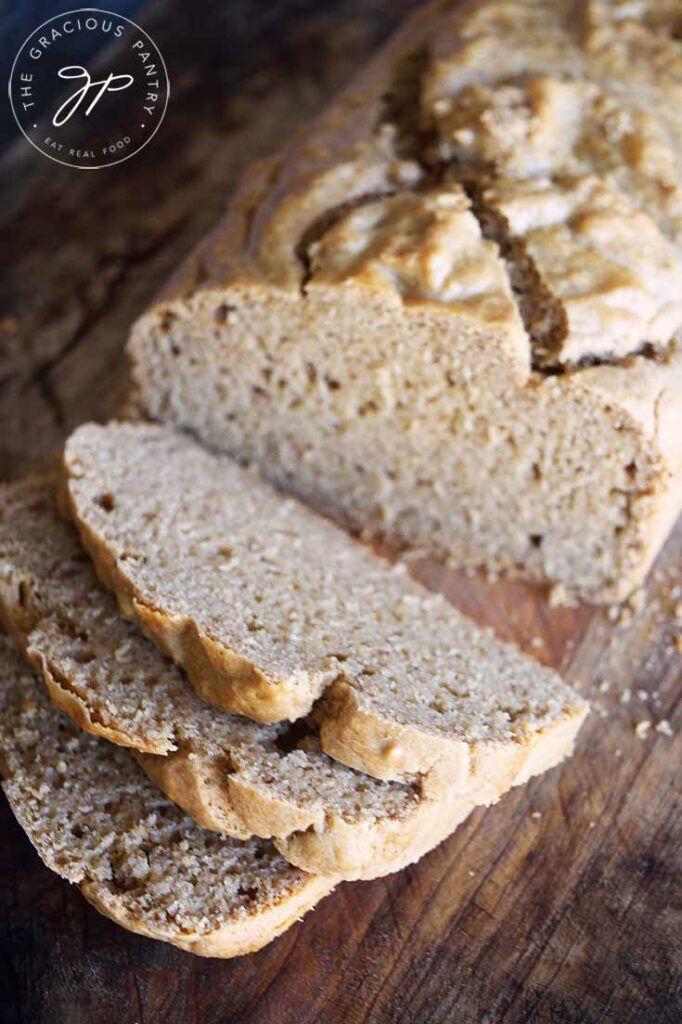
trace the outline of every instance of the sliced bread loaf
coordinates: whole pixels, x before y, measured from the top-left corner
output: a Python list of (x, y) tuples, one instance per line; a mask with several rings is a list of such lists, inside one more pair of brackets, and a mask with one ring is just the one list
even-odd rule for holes
[(129, 349), (139, 402), (147, 416), (190, 429), (209, 444), (257, 464), (269, 479), (350, 525), (464, 565), (479, 565), (555, 584), (554, 596), (619, 601), (641, 582), (682, 503), (682, 358), (676, 343), (682, 328), (682, 48), (676, 4), (645, 0), (635, 4), (564, 0), (482, 0), (424, 5), (363, 75), (278, 158), (249, 172), (219, 226), (132, 330)]
[(80, 427), (66, 444), (64, 497), (102, 579), (116, 592), (123, 613), (137, 620), (159, 645), (185, 667), (196, 690), (214, 705), (262, 720), (296, 718), (314, 708), (322, 749), (349, 765), (381, 779), (409, 780), (419, 773), (426, 793), (458, 795), (477, 803), (496, 799), (505, 789), (556, 763), (567, 754), (587, 709), (584, 702), (552, 672), (500, 642), (327, 521), (277, 492), (225, 456), (213, 455), (180, 433), (153, 425), (131, 424)]
[(0, 758), (4, 791), (17, 818), (45, 864), (62, 877), (78, 885), (87, 899), (101, 912), (128, 929), (205, 956), (231, 957), (259, 949), (291, 925), (333, 887), (329, 879), (303, 872), (287, 863), (269, 842), (255, 838), (243, 843), (201, 829), (161, 793), (142, 773), (128, 753), (80, 731), (59, 712), (6, 637), (0, 636)]
[(453, 792), (448, 799), (430, 799), (418, 779), (411, 784), (378, 781), (339, 763), (320, 751), (317, 730), (309, 723), (265, 725), (217, 711), (196, 696), (180, 672), (137, 628), (119, 617), (113, 597), (102, 588), (72, 526), (57, 517), (51, 485), (36, 479), (0, 488), (0, 617), (41, 673), (54, 702), (85, 730), (134, 749), (145, 772), (200, 825), (244, 840), (253, 834), (274, 839), (283, 856), (305, 870), (345, 878), (367, 878), (392, 872), (413, 861), (448, 835), (471, 809), (471, 803)]

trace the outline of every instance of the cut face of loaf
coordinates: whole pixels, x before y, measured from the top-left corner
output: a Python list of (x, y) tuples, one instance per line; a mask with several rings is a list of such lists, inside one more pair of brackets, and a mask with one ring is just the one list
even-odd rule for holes
[(585, 714), (587, 705), (555, 675), (458, 614), (441, 596), (432, 595), (330, 523), (291, 499), (286, 499), (227, 457), (214, 455), (181, 434), (153, 425), (82, 426), (68, 441), (64, 455), (65, 500), (102, 579), (116, 592), (121, 608), (186, 669), (194, 688), (214, 705), (262, 720), (299, 717), (313, 709), (323, 751), (377, 778), (408, 781), (421, 774), (425, 792), (435, 797), (460, 794), (477, 803), (495, 799), (506, 789), (564, 758)]
[(0, 617), (42, 675), (53, 701), (84, 729), (136, 751), (138, 761), (152, 779), (200, 825), (244, 840), (254, 834), (273, 839), (283, 856), (305, 870), (344, 878), (373, 877), (391, 872), (416, 859), (449, 834), (471, 809), (472, 801), (456, 791), (439, 800), (429, 798), (420, 783), (379, 782), (322, 754), (314, 726), (263, 725), (217, 711), (197, 697), (176, 667), (132, 625), (119, 617), (113, 597), (103, 590), (72, 526), (57, 517), (50, 485), (40, 481), (26, 481), (0, 490)]
[(17, 818), (45, 864), (62, 877), (78, 885), (87, 899), (102, 913), (132, 931), (167, 942), (203, 956), (230, 957), (257, 950), (275, 938), (332, 889), (330, 879), (307, 874), (288, 864), (267, 841), (256, 839), (243, 843), (203, 830), (160, 793), (125, 752), (76, 728), (49, 702), (43, 688), (5, 637), (0, 636), (0, 750), (4, 791)]
[(485, 1), (423, 8), (371, 67), (294, 146), (249, 173), (221, 224), (132, 331), (129, 349), (140, 408), (151, 418), (189, 429), (208, 444), (256, 464), (272, 482), (355, 528), (443, 558), (554, 584), (556, 597), (621, 600), (640, 584), (682, 503), (682, 359), (675, 348), (682, 325), (682, 49), (678, 22), (654, 2), (627, 9), (621, 4)]

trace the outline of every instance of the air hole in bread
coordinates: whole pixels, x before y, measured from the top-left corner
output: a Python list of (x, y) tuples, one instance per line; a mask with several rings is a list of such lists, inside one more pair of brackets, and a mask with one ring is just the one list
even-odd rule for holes
[(224, 303), (215, 308), (214, 315), (215, 323), (222, 324), (226, 323), (230, 313), (235, 311), (236, 307)]
[(95, 660), (96, 656), (95, 652), (89, 648), (81, 648), (72, 652), (71, 657), (75, 663), (84, 665), (92, 662)]
[(115, 504), (114, 496), (110, 492), (106, 492), (99, 495), (97, 499), (97, 503), (104, 511), (109, 512), (113, 511)]
[(313, 725), (306, 719), (300, 719), (284, 728), (276, 738), (274, 742), (277, 749), (282, 753), (287, 754), (298, 748), (305, 738), (317, 735), (317, 731)]
[(168, 333), (177, 319), (177, 315), (171, 311), (166, 311), (161, 318), (160, 324), (160, 328), (163, 333)]
[(247, 887), (240, 886), (238, 890), (239, 895), (244, 896), (247, 900), (252, 901), (256, 899), (258, 895), (258, 891), (255, 886), (251, 886)]

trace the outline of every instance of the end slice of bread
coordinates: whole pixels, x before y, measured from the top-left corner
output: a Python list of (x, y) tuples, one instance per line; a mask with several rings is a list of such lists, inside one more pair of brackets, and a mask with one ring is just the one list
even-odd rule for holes
[(14, 813), (45, 864), (62, 877), (78, 885), (87, 899), (101, 912), (129, 930), (171, 943), (198, 955), (232, 957), (257, 950), (284, 931), (334, 887), (330, 879), (305, 873), (287, 863), (269, 842), (253, 838), (245, 844), (202, 829), (160, 793), (135, 764), (128, 753), (78, 730), (50, 703), (44, 691), (7, 638), (0, 636), (0, 749), (4, 789)]
[(307, 871), (346, 878), (373, 877), (394, 871), (413, 861), (448, 835), (471, 809), (472, 803), (461, 796), (431, 800), (417, 779), (408, 784), (377, 781), (334, 760), (321, 751), (313, 723), (263, 725), (217, 711), (196, 696), (179, 670), (131, 624), (119, 617), (113, 597), (102, 588), (72, 526), (57, 517), (52, 486), (42, 480), (29, 480), (0, 489), (0, 616), (43, 677), (53, 701), (85, 730), (132, 748), (149, 777), (201, 825), (243, 840), (254, 834), (273, 839), (284, 857)]
[(64, 460), (66, 502), (102, 579), (116, 594), (124, 614), (135, 619), (163, 650), (184, 666), (195, 689), (215, 706), (265, 721), (297, 718), (314, 707), (323, 749), (346, 764), (385, 780), (408, 781), (419, 775), (429, 795), (461, 795), (477, 803), (495, 800), (502, 791), (559, 762), (570, 750), (588, 705), (557, 676), (457, 613), (442, 597), (430, 593), (327, 521), (280, 494), (228, 458), (212, 454), (183, 435), (159, 426), (132, 423), (81, 427), (67, 443)]

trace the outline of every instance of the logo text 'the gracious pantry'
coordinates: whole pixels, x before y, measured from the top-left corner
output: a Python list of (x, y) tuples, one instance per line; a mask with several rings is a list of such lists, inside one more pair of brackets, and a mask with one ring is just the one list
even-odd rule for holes
[(130, 158), (148, 143), (160, 126), (168, 103), (169, 85), (166, 67), (158, 47), (143, 29), (120, 15), (94, 8), (85, 8), (61, 14), (40, 25), (24, 42), (15, 59), (9, 80), (9, 96), (15, 118), (24, 135), (35, 148), (57, 162), (82, 169), (103, 168)]

